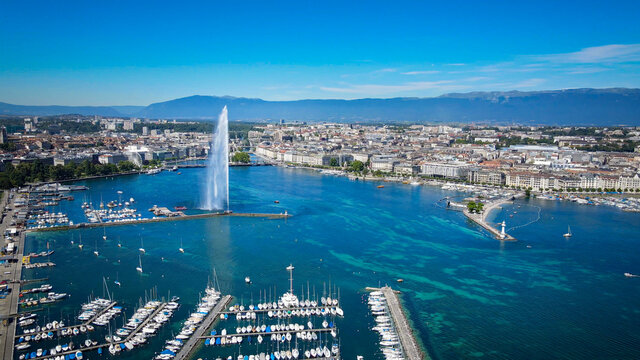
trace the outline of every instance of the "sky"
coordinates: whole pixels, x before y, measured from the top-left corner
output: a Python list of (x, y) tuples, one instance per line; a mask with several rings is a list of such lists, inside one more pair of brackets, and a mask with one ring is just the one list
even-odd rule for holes
[(270, 100), (383, 98), (398, 97), (430, 97), (452, 92), (565, 89), (570, 88), (640, 87), (640, 1), (399, 1), (194, 1), (38, 1), (6, 0), (0, 2), (0, 102), (29, 105), (143, 105), (193, 95), (226, 95)]

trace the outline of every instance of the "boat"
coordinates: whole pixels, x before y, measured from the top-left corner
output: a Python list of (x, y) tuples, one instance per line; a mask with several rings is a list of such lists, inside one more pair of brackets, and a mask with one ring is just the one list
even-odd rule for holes
[(151, 169), (147, 171), (148, 176), (149, 175), (153, 175), (158, 174), (163, 170), (160, 168), (153, 168), (155, 169)]
[(99, 253), (97, 249), (97, 241), (96, 239), (95, 248), (94, 252), (93, 252), (95, 256), (99, 256)]
[(568, 232), (562, 235), (566, 238), (572, 237), (572, 233), (571, 232), (570, 226), (568, 226)]
[(141, 261), (141, 258), (139, 254), (139, 266), (137, 267), (136, 268), (137, 271), (141, 273), (143, 272)]
[(280, 204), (279, 200), (275, 200), (274, 203), (278, 204), (279, 202)]
[(182, 240), (181, 238), (181, 244), (179, 250), (179, 252), (184, 253), (185, 251), (183, 247)]
[(121, 286), (121, 282), (120, 284), (118, 274), (117, 272), (116, 281), (115, 279), (114, 284), (119, 285), (117, 286)]
[(245, 283), (250, 284), (251, 282), (251, 281), (250, 277), (246, 276), (248, 277), (245, 277)]
[(384, 188), (384, 185), (378, 185), (377, 188), (379, 189)]
[(141, 253), (145, 253), (146, 251), (143, 246), (143, 241), (141, 237), (141, 248), (140, 246), (139, 250)]
[(187, 210), (187, 207), (183, 206), (176, 206), (173, 208), (177, 211), (182, 211)]
[(631, 278), (640, 277), (640, 275), (636, 275), (631, 273), (626, 272), (625, 271), (624, 276), (627, 277)]
[(107, 240), (106, 232), (106, 228), (104, 228), (103, 237), (102, 236), (103, 240)]
[(82, 239), (80, 234), (80, 237), (78, 246), (81, 251), (84, 245), (82, 243)]

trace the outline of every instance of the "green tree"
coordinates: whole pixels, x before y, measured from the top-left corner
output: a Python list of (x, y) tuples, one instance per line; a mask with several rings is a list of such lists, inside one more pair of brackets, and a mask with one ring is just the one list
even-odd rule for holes
[(329, 165), (333, 167), (335, 167), (339, 166), (339, 162), (338, 161), (336, 158), (331, 158), (330, 161)]
[(354, 160), (350, 165), (351, 170), (355, 172), (362, 172), (365, 168), (365, 167), (364, 163), (358, 160)]
[(248, 153), (240, 151), (241, 152), (236, 152), (232, 157), (232, 162), (241, 163), (248, 163), (251, 161), (250, 156)]

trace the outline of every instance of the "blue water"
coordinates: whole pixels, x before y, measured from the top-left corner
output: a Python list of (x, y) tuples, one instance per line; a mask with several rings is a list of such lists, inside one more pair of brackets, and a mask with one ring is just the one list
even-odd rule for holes
[[(432, 187), (388, 183), (380, 190), (377, 183), (351, 181), (345, 178), (320, 175), (313, 171), (270, 167), (236, 168), (230, 169), (231, 209), (237, 212), (289, 212), (295, 216), (287, 220), (232, 217), (112, 227), (106, 229), (108, 240), (102, 241), (103, 229), (29, 234), (25, 251), (42, 251), (48, 243), (56, 252), (50, 259), (58, 265), (52, 269), (24, 270), (26, 278), (48, 276), (55, 291), (71, 293), (73, 297), (51, 307), (41, 315), (53, 319), (76, 316), (79, 304), (90, 294), (102, 295), (102, 276), (107, 277), (114, 298), (126, 307), (128, 316), (145, 292), (155, 287), (159, 296), (180, 295), (183, 305), (169, 325), (144, 349), (118, 355), (119, 359), (150, 357), (180, 324), (195, 303), (215, 267), (223, 291), (246, 305), (256, 301), (264, 290), (281, 293), (288, 287), (286, 265), (294, 263), (294, 287), (298, 293), (308, 282), (318, 295), (330, 284), (339, 288), (346, 319), (338, 322), (344, 359), (353, 359), (358, 355), (381, 360), (364, 299), (364, 287), (389, 284), (403, 292), (403, 300), (422, 341), (435, 359), (471, 358), (500, 359), (581, 359), (585, 358), (640, 359), (640, 278), (624, 278), (623, 272), (640, 273), (639, 237), (639, 215), (608, 208), (538, 200), (519, 201), (491, 214), (490, 221), (507, 221), (507, 228), (536, 222), (509, 232), (520, 241), (502, 244), (458, 213), (438, 207), (438, 199), (458, 194)], [(166, 172), (155, 176), (141, 175), (81, 182), (92, 190), (75, 194), (75, 202), (61, 203), (58, 210), (68, 212), (75, 223), (83, 219), (81, 204), (89, 195), (94, 204), (118, 198), (116, 191), (124, 191), (123, 200), (134, 196), (136, 208), (147, 218), (151, 205), (195, 208), (199, 203), (203, 169), (183, 169), (181, 175)], [(140, 239), (144, 238), (143, 276), (136, 273)], [(216, 348), (200, 348), (198, 356), (215, 359)], [(82, 252), (69, 242), (78, 240), (81, 233), (85, 248)], [(575, 236), (568, 240), (561, 237), (569, 224)], [(243, 277), (250, 276), (254, 284), (247, 286)], [(182, 238), (185, 255), (177, 252)], [(96, 243), (101, 256), (91, 254)], [(117, 275), (123, 287), (112, 285)]]

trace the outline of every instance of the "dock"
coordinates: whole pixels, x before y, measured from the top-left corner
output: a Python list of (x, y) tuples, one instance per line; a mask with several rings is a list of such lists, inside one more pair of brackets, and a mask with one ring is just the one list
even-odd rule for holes
[(111, 345), (118, 345), (123, 344), (131, 339), (141, 331), (148, 323), (150, 321), (163, 310), (167, 303), (163, 302), (158, 308), (137, 327), (135, 331), (133, 331), (124, 339), (116, 342), (112, 342), (101, 344), (94, 345), (87, 347), (78, 348), (64, 352), (56, 354), (64, 356), (74, 354), (79, 351), (83, 352), (83, 356), (85, 352), (96, 350), (100, 348), (104, 348), (106, 349)]
[[(104, 308), (94, 315), (93, 317), (79, 325), (72, 325), (55, 329), (45, 330), (40, 332), (39, 334), (51, 332), (55, 332), (60, 334), (62, 330), (77, 328), (83, 326), (89, 325), (99, 317), (106, 313), (109, 310), (114, 307), (117, 303), (112, 301), (108, 306)], [(15, 337), (16, 339), (25, 335), (17, 335), (16, 333)], [(28, 334), (34, 336), (39, 333), (34, 333), (32, 334)]]
[(366, 291), (381, 291), (385, 298), (389, 309), (390, 315), (393, 320), (394, 326), (400, 341), (403, 353), (408, 360), (413, 360), (430, 359), (429, 354), (424, 353), (418, 344), (413, 331), (409, 324), (399, 300), (398, 295), (399, 291), (394, 291), (391, 287), (386, 286), (381, 288), (372, 288), (368, 287)]
[(142, 224), (171, 221), (176, 221), (202, 219), (216, 217), (249, 217), (271, 219), (286, 219), (293, 216), (287, 212), (278, 214), (260, 213), (244, 213), (224, 212), (222, 213), (209, 213), (179, 216), (150, 218), (122, 221), (114, 222), (92, 223), (80, 223), (78, 224), (26, 230), (28, 232), (60, 231), (85, 228), (93, 228)]
[[(220, 335), (222, 334), (210, 335), (204, 335), (199, 338), (203, 339), (212, 338), (241, 337), (256, 336), (260, 335), (265, 336), (271, 336), (272, 334), (279, 335), (285, 335), (288, 333), (296, 332), (293, 330), (280, 330), (282, 331), (261, 332), (257, 332), (243, 333)], [(326, 332), (330, 332), (333, 328), (317, 328), (313, 329), (306, 329), (302, 331), (312, 333), (314, 332), (319, 333)]]
[(176, 360), (184, 360), (188, 359), (190, 355), (198, 344), (202, 342), (203, 334), (212, 327), (213, 323), (218, 319), (221, 311), (226, 308), (231, 301), (232, 297), (230, 295), (226, 295), (220, 299), (220, 300), (188, 340), (183, 345), (174, 358)]
[[(12, 359), (14, 355), (14, 337), (16, 332), (17, 322), (13, 314), (18, 314), (19, 298), (21, 287), (22, 261), (10, 263), (7, 267), (4, 267), (4, 271), (9, 271), (8, 279), (10, 282), (11, 293), (4, 299), (0, 301), (0, 312), (2, 315), (3, 323), (0, 327), (0, 338), (2, 341), (0, 348), (0, 359)], [(21, 260), (24, 253), (25, 235), (22, 231), (18, 237), (16, 253), (14, 257)], [(12, 217), (13, 209), (5, 218), (0, 229), (4, 233), (8, 223)], [(4, 201), (7, 199), (8, 192), (5, 192)]]

